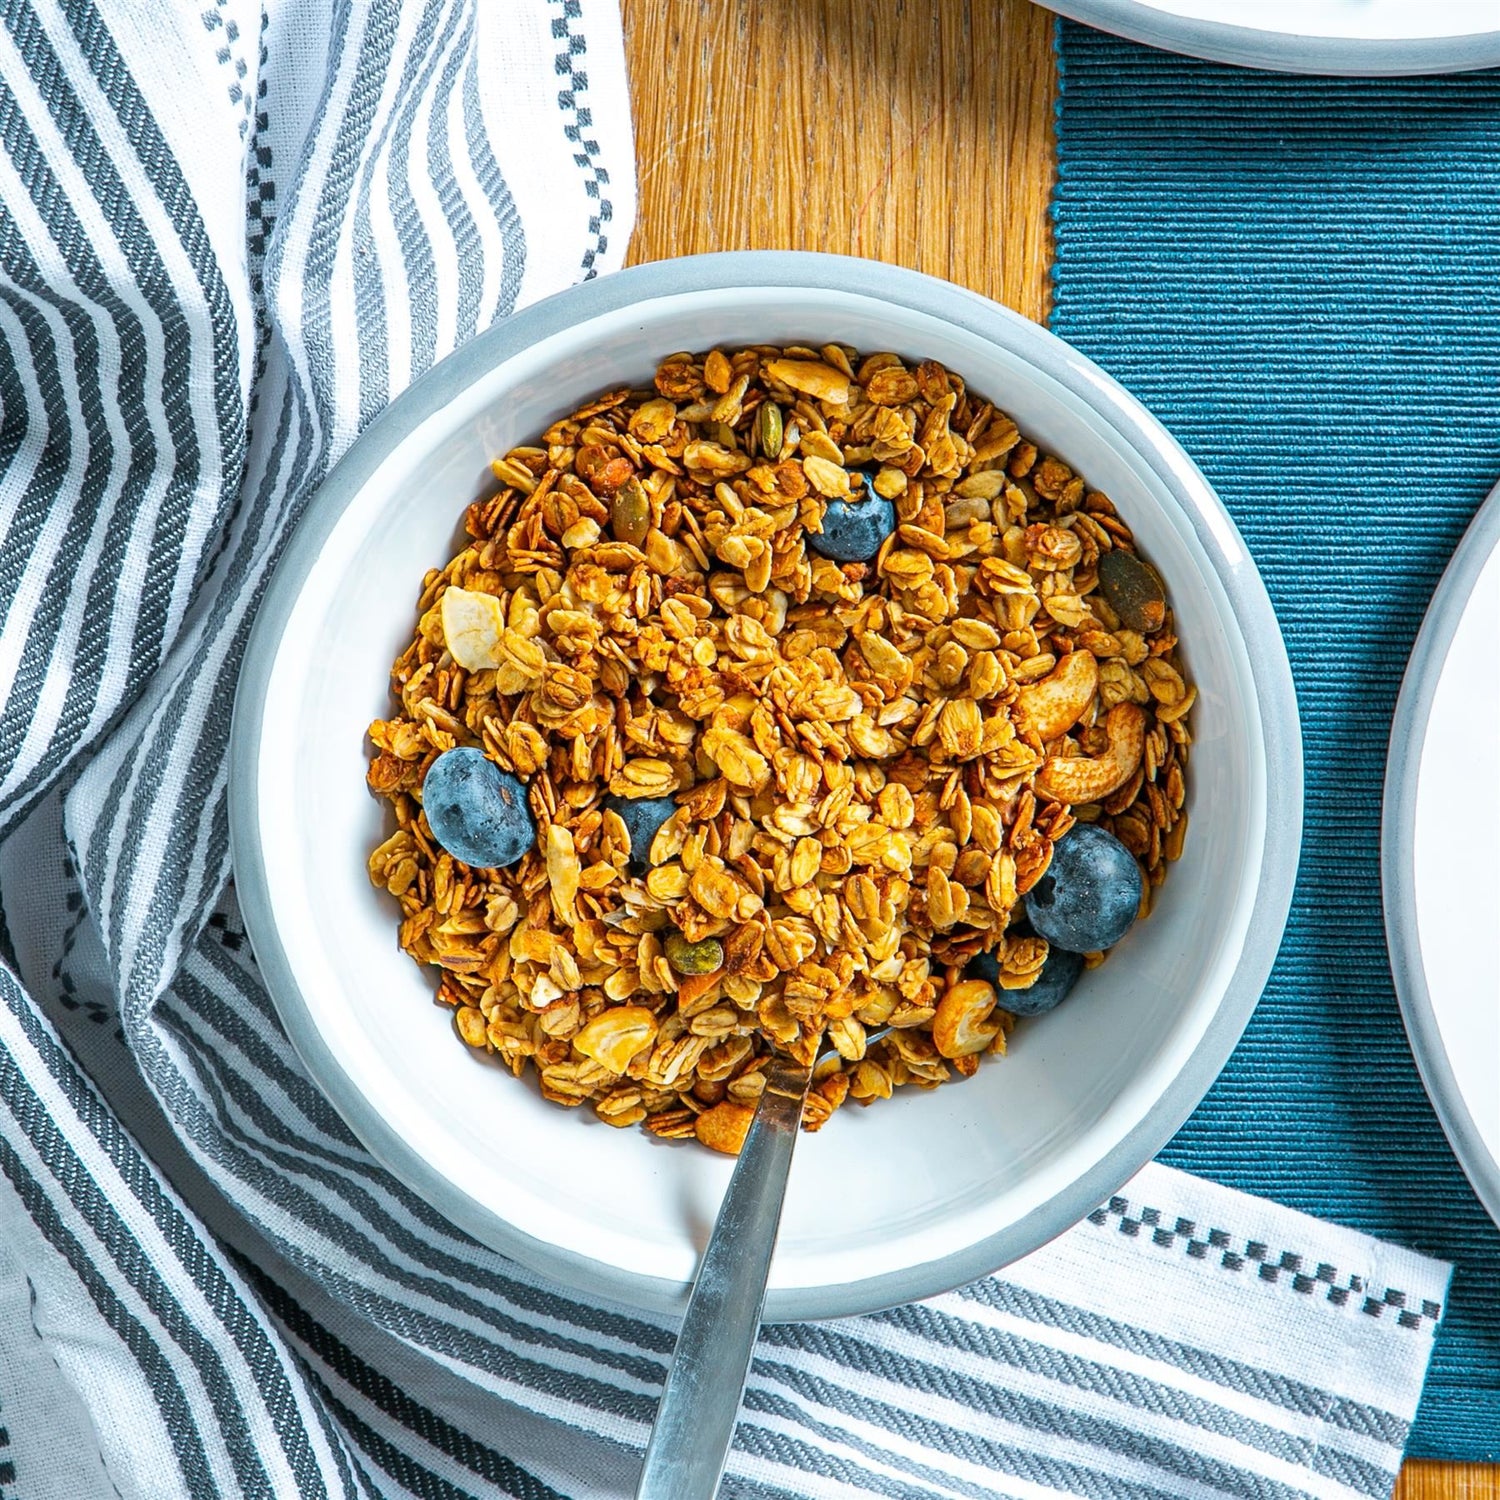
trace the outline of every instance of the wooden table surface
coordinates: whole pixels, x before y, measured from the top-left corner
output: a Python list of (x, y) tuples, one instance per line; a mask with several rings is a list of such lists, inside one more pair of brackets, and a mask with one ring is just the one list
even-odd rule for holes
[[(1047, 317), (1050, 246), (1046, 211), (1053, 178), (1052, 115), (1056, 87), (1049, 14), (1020, 0), (673, 0), (622, 0), (637, 138), (639, 214), (630, 252), (631, 263), (711, 250), (792, 248), (854, 254), (903, 264), (965, 285), (1040, 321)], [(1500, 1500), (1500, 1467), (1411, 1461), (1403, 1472), (1396, 1500)]]

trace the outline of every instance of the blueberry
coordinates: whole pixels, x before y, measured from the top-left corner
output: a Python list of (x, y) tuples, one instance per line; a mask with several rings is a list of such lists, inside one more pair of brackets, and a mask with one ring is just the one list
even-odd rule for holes
[(671, 797), (632, 799), (614, 796), (605, 799), (605, 807), (617, 814), (625, 824), (631, 843), (630, 865), (636, 873), (642, 873), (649, 865), (649, 854), (652, 843), (659, 829), (677, 811), (677, 802)]
[(1067, 997), (1083, 971), (1085, 960), (1082, 954), (1052, 947), (1035, 982), (1027, 989), (1000, 992), (999, 1005), (1018, 1016), (1035, 1016), (1051, 1010)]
[(873, 559), (884, 542), (897, 529), (893, 502), (875, 493), (870, 475), (862, 473), (854, 476), (863, 483), (864, 497), (848, 501), (832, 498), (827, 503), (820, 534), (809, 533), (807, 539), (813, 550), (825, 557), (842, 563), (863, 562)]
[(970, 959), (963, 971), (963, 977), (982, 980), (997, 986), (999, 981), (999, 965), (993, 953), (987, 952), (980, 952)]
[[(1051, 1010), (1066, 997), (1083, 971), (1084, 957), (1052, 946), (1036, 982), (1028, 990), (1000, 991), (999, 1004), (1017, 1016), (1032, 1016)], [(999, 987), (999, 966), (993, 953), (981, 952), (970, 960), (964, 970), (964, 977), (984, 980)], [(1033, 935), (1029, 925), (1022, 920), (1014, 922), (1008, 929), (1008, 935), (1017, 937)]]
[(501, 769), (478, 748), (457, 748), (438, 755), (425, 776), (422, 799), (428, 824), (437, 842), (456, 859), (477, 869), (513, 865), (535, 844), (536, 830), (527, 802), (526, 788), (515, 776)]
[(1048, 871), (1023, 898), (1027, 916), (1035, 932), (1056, 947), (1076, 953), (1104, 950), (1118, 942), (1136, 919), (1142, 896), (1142, 877), (1135, 859), (1119, 840), (1095, 824), (1078, 824), (1056, 843)]

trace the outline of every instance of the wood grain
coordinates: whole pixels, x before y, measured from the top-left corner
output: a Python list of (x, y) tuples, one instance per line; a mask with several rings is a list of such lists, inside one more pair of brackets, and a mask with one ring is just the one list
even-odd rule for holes
[[(727, 249), (809, 249), (859, 255), (901, 264), (958, 282), (1040, 321), (1047, 315), (1050, 244), (1047, 210), (1053, 179), (1052, 126), (1056, 87), (1050, 15), (1022, 0), (622, 0), (637, 138), (639, 209), (630, 262)], [(1413, 1462), (1405, 1467), (1394, 1500), (1500, 1500), (1500, 1467)]]
[(962, 283), (1037, 319), (1045, 314), (1049, 251), (1046, 209), (1052, 181), (1051, 124), (1056, 85), (1049, 16), (1020, 0), (623, 0), (636, 120), (640, 208), (631, 261), (726, 249), (760, 248), (826, 250), (895, 262)]
[(1500, 1500), (1500, 1466), (1412, 1460), (1404, 1466), (1392, 1500)]

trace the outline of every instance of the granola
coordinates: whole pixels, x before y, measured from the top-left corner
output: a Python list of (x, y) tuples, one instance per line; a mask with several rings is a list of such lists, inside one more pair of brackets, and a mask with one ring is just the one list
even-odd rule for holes
[[(370, 878), (401, 905), (400, 946), (439, 971), (438, 994), (466, 1045), (496, 1054), (518, 1075), (531, 1065), (548, 1100), (591, 1107), (607, 1122), (737, 1151), (776, 1049), (806, 1061), (824, 1052), (803, 1123), (816, 1130), (838, 1106), (971, 1075), (1012, 1029), (1004, 994), (1033, 985), (1048, 955), (1045, 940), (1012, 928), (1020, 899), (1046, 872), (1054, 843), (1078, 820), (1099, 821), (1127, 846), (1145, 873), (1143, 909), (1182, 849), (1192, 686), (1184, 675), (1166, 594), (1110, 501), (939, 364), (832, 345), (673, 354), (658, 367), (652, 390), (612, 390), (493, 463), (497, 490), (467, 507), (467, 546), (423, 581), (416, 635), (392, 669), (397, 713), (370, 726), (369, 787), (391, 803), (396, 828), (369, 858)], [(537, 844), (510, 868), (470, 869), (437, 845), (421, 811), (422, 779), (436, 755), (473, 746), (527, 784)], [(828, 506), (849, 495), (858, 472), (895, 508), (896, 529), (871, 564), (840, 564), (811, 550)], [(634, 870), (627, 827), (605, 800), (669, 797), (678, 804)], [(964, 970), (982, 952), (998, 963), (998, 989)]]

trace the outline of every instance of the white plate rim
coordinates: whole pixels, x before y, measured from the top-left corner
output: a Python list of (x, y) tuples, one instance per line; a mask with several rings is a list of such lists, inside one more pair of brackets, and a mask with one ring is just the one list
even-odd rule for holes
[(1057, 14), (1128, 39), (1184, 55), (1250, 68), (1304, 74), (1362, 77), (1418, 76), (1470, 71), (1500, 66), (1500, 29), (1458, 36), (1397, 39), (1308, 36), (1177, 15), (1136, 0), (1035, 0)]
[(275, 925), (259, 837), (258, 778), (254, 773), (268, 685), (280, 638), (315, 553), (364, 484), (394, 446), (494, 363), (563, 327), (661, 294), (754, 285), (840, 289), (857, 276), (863, 291), (938, 316), (1016, 349), (1055, 381), (1086, 397), (1097, 416), (1149, 462), (1196, 533), (1228, 597), (1245, 644), (1258, 697), (1267, 779), (1262, 871), (1246, 942), (1218, 1010), (1191, 1056), (1153, 1108), (1089, 1173), (998, 1234), (923, 1264), (839, 1285), (771, 1289), (765, 1316), (771, 1322), (851, 1316), (927, 1298), (991, 1273), (1065, 1231), (1105, 1199), (1170, 1139), (1221, 1072), (1251, 1015), (1279, 950), (1295, 882), (1303, 817), (1302, 741), (1294, 687), (1279, 623), (1258, 570), (1222, 502), (1197, 467), (1156, 418), (1092, 361), (1036, 323), (955, 284), (887, 264), (813, 252), (723, 252), (648, 264), (575, 286), (492, 326), (427, 372), (374, 419), (312, 495), (287, 544), (257, 611), (240, 673), (230, 743), (230, 841), (241, 911), (264, 981), (290, 1040), (316, 1084), (379, 1162), (474, 1238), (567, 1286), (629, 1306), (678, 1313), (686, 1300), (687, 1285), (620, 1269), (585, 1254), (535, 1240), (433, 1173), (354, 1085), (314, 1025)]
[(1415, 844), (1417, 796), (1422, 757), (1441, 672), (1483, 568), (1500, 542), (1500, 487), (1498, 483), (1475, 515), (1448, 564), (1429, 605), (1412, 650), (1394, 712), (1383, 795), (1381, 867), (1383, 909), (1390, 966), (1405, 1029), (1424, 1086), (1450, 1144), (1478, 1199), (1495, 1222), (1500, 1225), (1500, 1164), (1486, 1146), (1447, 1056), (1423, 965), (1416, 905)]

